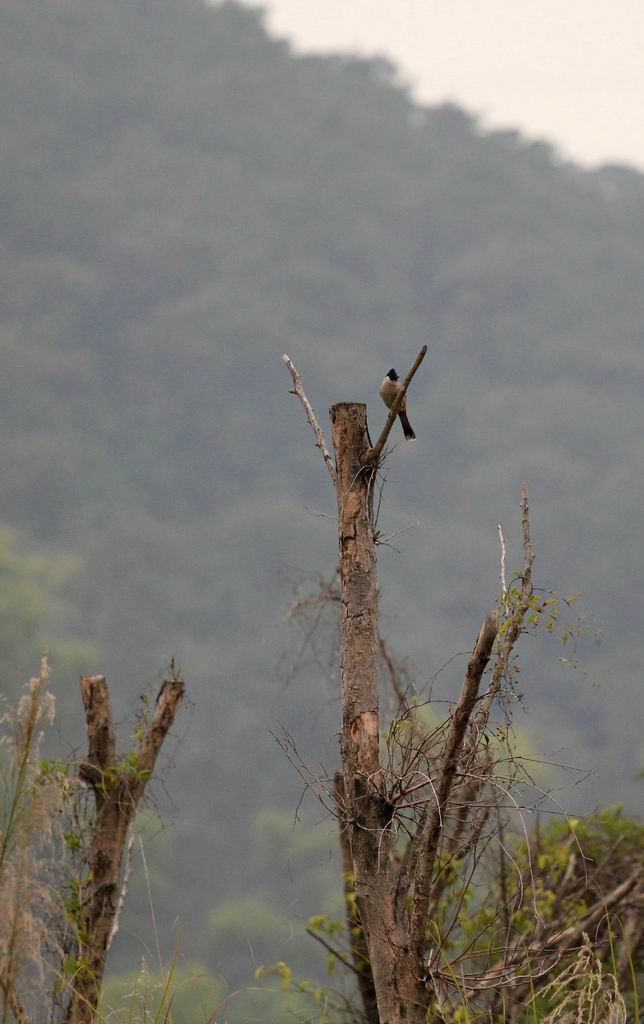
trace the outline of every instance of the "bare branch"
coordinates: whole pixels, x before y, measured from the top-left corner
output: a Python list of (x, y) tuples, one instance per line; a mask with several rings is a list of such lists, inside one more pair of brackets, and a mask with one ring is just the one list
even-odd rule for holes
[(164, 681), (157, 697), (152, 722), (144, 730), (140, 740), (138, 755), (140, 778), (134, 780), (136, 785), (140, 785), (141, 781), (145, 782), (147, 776), (153, 772), (157, 756), (165, 738), (173, 724), (178, 706), (183, 696), (185, 687), (183, 681), (176, 676), (173, 665), (172, 672), (173, 678)]
[(74, 977), (70, 1000), (65, 1012), (64, 1024), (94, 1024), (99, 1000), (107, 952), (118, 928), (118, 920), (125, 898), (130, 870), (129, 857), (121, 882), (123, 857), (137, 808), (154, 768), (160, 748), (173, 723), (176, 711), (184, 691), (184, 682), (178, 678), (172, 662), (170, 679), (164, 682), (158, 695), (151, 723), (142, 726), (136, 761), (117, 761), (110, 699), (105, 676), (85, 676), (80, 680), (87, 721), (88, 756), (79, 769), (80, 777), (93, 787), (96, 807), (87, 850), (87, 873), (82, 886), (82, 919), (78, 934), (78, 959), (80, 966)]
[(372, 466), (378, 464), (388, 437), (398, 414), (403, 404), (407, 390), (416, 372), (423, 360), (427, 352), (427, 345), (424, 345), (409, 370), (404, 380), (401, 388), (393, 402), (381, 434), (375, 446), (367, 451), (364, 456), (364, 463)]
[(478, 711), (472, 722), (471, 734), (468, 746), (470, 750), (475, 749), (479, 739), (486, 727), (491, 706), (501, 687), (502, 682), (508, 667), (513, 648), (521, 633), (525, 616), (533, 593), (532, 578), (532, 569), (534, 558), (530, 534), (528, 495), (527, 484), (522, 486), (521, 503), (524, 563), (522, 575), (521, 595), (507, 622), (507, 626), (491, 676), (490, 685), (482, 700)]
[[(462, 856), (467, 848), (473, 848), (477, 842), (490, 814), (490, 808), (482, 804), (480, 795), (485, 786), (492, 771), (492, 760), (488, 752), (483, 760), (480, 775), (470, 777), (457, 789), (452, 798), (452, 805), (458, 800), (456, 811), (456, 823), (447, 845), (447, 856), (443, 869), (434, 881), (431, 892), (430, 903), (432, 907), (436, 906), (448, 884), (449, 872), (445, 869), (456, 859)], [(469, 836), (464, 835), (472, 817), (475, 817)]]
[(405, 709), (408, 705), (405, 689), (406, 689), (400, 664), (398, 664), (390, 652), (386, 641), (378, 631), (378, 643), (382, 660), (388, 675), (390, 683), (400, 709)]
[(291, 376), (293, 383), (293, 389), (291, 393), (296, 395), (302, 403), (305, 409), (309, 423), (316, 436), (316, 445), (320, 450), (334, 485), (336, 481), (336, 468), (329, 451), (327, 443), (314, 411), (303, 389), (300, 376), (289, 356), (285, 353), (282, 358)]
[(306, 928), (306, 934), (322, 945), (329, 953), (339, 960), (343, 967), (348, 968), (354, 972), (360, 978), (361, 976), (359, 971), (343, 952), (335, 948), (320, 935), (310, 928)]
[(427, 808), (419, 833), (414, 840), (415, 848), (414, 897), (411, 919), (411, 940), (415, 947), (422, 947), (425, 940), (432, 874), (442, 827), (442, 810), (446, 805), (450, 795), (467, 727), (475, 705), (482, 676), (489, 660), (499, 627), (499, 610), (495, 607), (487, 616), (482, 626), (468, 664), (462, 690), (453, 714), (445, 751), (441, 764), (435, 804), (430, 812)]

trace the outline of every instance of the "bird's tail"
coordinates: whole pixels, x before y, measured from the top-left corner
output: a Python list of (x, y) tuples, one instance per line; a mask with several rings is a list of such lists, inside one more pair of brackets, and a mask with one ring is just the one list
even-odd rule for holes
[(416, 441), (416, 436), (407, 417), (406, 412), (400, 412), (399, 416), (405, 437), (407, 441)]

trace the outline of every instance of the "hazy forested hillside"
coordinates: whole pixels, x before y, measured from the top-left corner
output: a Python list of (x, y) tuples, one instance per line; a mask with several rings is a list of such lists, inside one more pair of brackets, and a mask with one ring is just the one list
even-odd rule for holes
[[(337, 725), (332, 686), (312, 664), (290, 684), (282, 671), (290, 640), (283, 621), (291, 578), (335, 567), (336, 543), (332, 521), (309, 512), (334, 513), (334, 497), (279, 357), (290, 353), (320, 414), (335, 400), (366, 400), (376, 429), (383, 419), (377, 388), (389, 366), (404, 370), (425, 340), (431, 352), (414, 385), (410, 414), (419, 440), (392, 459), (382, 521), (388, 532), (419, 524), (382, 550), (383, 604), (389, 639), (409, 660), (420, 688), (453, 654), (466, 650), (498, 587), (497, 523), (502, 523), (517, 565), (519, 484), (530, 482), (539, 586), (582, 592), (604, 633), (601, 645), (582, 644), (584, 674), (560, 667), (556, 638), (535, 647), (523, 670), (526, 712), (516, 722), (536, 752), (595, 770), (597, 778), (560, 796), (574, 811), (614, 799), (635, 805), (642, 748), (637, 711), (641, 690), (644, 326), (644, 178), (625, 167), (588, 173), (562, 163), (548, 147), (511, 133), (484, 134), (463, 110), (415, 108), (385, 61), (293, 57), (285, 43), (267, 37), (260, 14), (231, 2), (208, 10), (195, 0), (4, 0), (0, 11), (1, 185), (0, 473), (3, 523), (15, 529), (0, 563), (8, 594), (1, 603), (4, 685), (13, 692), (47, 636), (56, 640), (52, 660), (67, 742), (81, 744), (75, 722), (79, 665), (108, 672), (124, 718), (133, 712), (136, 694), (175, 653), (187, 679), (194, 712), (180, 726), (175, 770), (165, 776), (172, 802), (158, 794), (169, 828), (148, 845), (158, 912), (168, 943), (236, 978), (252, 974), (253, 959), (295, 956), (288, 923), (318, 909), (333, 879), (328, 828), (291, 830), (299, 783), (268, 733), (285, 724), (311, 759), (334, 765)], [(130, 965), (150, 916), (135, 893), (115, 962)], [(464, 667), (459, 657), (439, 676), (436, 693), (453, 692)], [(24, 618), (21, 587), (35, 595)]]

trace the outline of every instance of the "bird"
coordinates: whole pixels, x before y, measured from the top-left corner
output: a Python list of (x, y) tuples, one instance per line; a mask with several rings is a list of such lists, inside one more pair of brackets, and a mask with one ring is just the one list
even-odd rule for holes
[[(385, 405), (390, 409), (394, 402), (403, 385), (399, 383), (399, 376), (393, 368), (388, 371), (381, 385), (379, 393)], [(407, 408), (406, 397), (404, 397), (398, 412), (404, 434), (407, 441), (416, 441), (416, 436), (407, 417)]]

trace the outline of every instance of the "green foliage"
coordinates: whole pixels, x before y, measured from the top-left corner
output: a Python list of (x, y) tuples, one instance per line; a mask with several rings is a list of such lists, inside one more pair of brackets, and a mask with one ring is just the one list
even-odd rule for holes
[[(308, 815), (296, 825), (292, 810), (266, 805), (255, 817), (250, 830), (252, 845), (248, 852), (248, 875), (251, 880), (263, 878), (277, 864), (282, 864), (292, 880), (292, 890), (306, 894), (306, 904), (300, 898), (290, 914), (284, 912), (283, 907), (290, 904), (277, 901), (270, 888), (256, 883), (255, 891), (217, 904), (208, 916), (205, 938), (214, 954), (223, 947), (238, 949), (240, 955), (245, 956), (249, 943), (261, 961), (280, 950), (292, 960), (294, 956), (289, 948), (293, 938), (306, 916), (302, 907), (341, 905), (340, 880), (337, 875), (335, 862), (330, 855), (334, 850), (336, 837), (324, 828), (315, 828)], [(311, 965), (299, 950), (295, 958), (297, 971)]]
[[(622, 813), (620, 807), (612, 807), (583, 819), (553, 820), (530, 836), (529, 846), (520, 834), (507, 838), (509, 856), (504, 863), (516, 908), (508, 906), (509, 924), (518, 935), (533, 935), (535, 926), (534, 915), (548, 927), (561, 930), (576, 924), (617, 885), (628, 878), (641, 865), (644, 848), (644, 825)], [(443, 914), (448, 916), (455, 904), (462, 900), (457, 929), (452, 933), (451, 948), (456, 951), (465, 944), (486, 954), (496, 929), (500, 929), (497, 939), (507, 926), (498, 908), (503, 905), (498, 871), (493, 871), (493, 860), (485, 872), (485, 898), (480, 897), (476, 885), (464, 889), (461, 883), (458, 863), (453, 863), (449, 886), (443, 898)], [(601, 951), (605, 957), (611, 945), (619, 945), (620, 939), (608, 917), (596, 925), (596, 939), (606, 931), (606, 941)], [(520, 871), (525, 882), (520, 900), (513, 886)]]
[(115, 776), (125, 776), (130, 778), (134, 781), (145, 781), (149, 778), (151, 774), (150, 770), (142, 767), (140, 756), (138, 750), (130, 750), (120, 755), (114, 770)]
[(644, 824), (624, 813), (620, 804), (615, 804), (585, 818), (573, 818), (566, 822), (552, 821), (543, 833), (544, 858), (546, 862), (561, 863), (565, 858), (564, 846), (568, 842), (572, 829), (586, 857), (594, 863), (599, 863), (611, 847), (615, 845), (620, 857), (625, 855), (644, 856)]
[(0, 576), (2, 583), (0, 594), (0, 649), (5, 678), (13, 680), (16, 676), (24, 678), (23, 663), (29, 657), (33, 658), (36, 652), (38, 631), (41, 626), (47, 604), (41, 583), (42, 578), (47, 572), (46, 562), (31, 556), (20, 556), (15, 550), (15, 535), (5, 527), (0, 533)]
[(296, 822), (292, 808), (268, 806), (259, 810), (253, 820), (250, 828), (252, 865), (259, 874), (263, 875), (278, 862), (288, 866), (289, 870), (298, 881), (298, 886), (309, 894), (310, 905), (315, 905), (316, 900), (331, 898), (335, 895), (332, 887), (336, 883), (335, 872), (329, 872), (329, 859), (336, 851), (337, 839), (333, 822), (329, 822), (328, 827), (315, 828), (315, 818), (308, 812), (303, 813)]
[(262, 942), (268, 946), (282, 942), (291, 934), (291, 924), (283, 914), (260, 898), (249, 895), (221, 904), (209, 914), (207, 922), (208, 933), (216, 948), (224, 948), (228, 943), (241, 944), (247, 942), (254, 944)]
[[(514, 1007), (512, 1020), (525, 1024), (566, 1024), (579, 1021), (612, 1024), (613, 1012), (615, 1024), (638, 1020), (644, 970), (644, 957), (639, 914), (640, 894), (609, 909), (607, 902), (616, 886), (641, 876), (644, 852), (644, 826), (614, 806), (583, 819), (551, 820), (528, 836), (506, 827), (493, 846), (482, 851), (472, 874), (466, 860), (439, 854), (434, 875), (446, 883), (436, 913), (428, 924), (427, 947), (437, 954), (432, 974), (441, 997), (433, 1010), (447, 1024), (506, 1023), (506, 1007)], [(345, 921), (322, 913), (310, 918), (306, 929), (324, 940), (328, 973), (335, 975), (328, 996), (333, 1001), (333, 988), (347, 971), (341, 965), (350, 965)], [(493, 983), (475, 998), (468, 991), (470, 980), (491, 970), (493, 980), (503, 973), (507, 979), (505, 989)], [(292, 985), (292, 970), (279, 963), (271, 969), (281, 975), (285, 987)], [(573, 928), (573, 939), (556, 956), (557, 936)], [(513, 951), (500, 972), (505, 950)], [(592, 947), (584, 929), (592, 927)]]
[(79, 559), (65, 555), (54, 556), (27, 550), (16, 531), (0, 526), (0, 661), (4, 694), (17, 695), (22, 682), (45, 651), (57, 675), (76, 674), (91, 667), (96, 652), (90, 643), (70, 638), (62, 642), (51, 638), (65, 620), (65, 613), (70, 607), (69, 588), (80, 569)]

